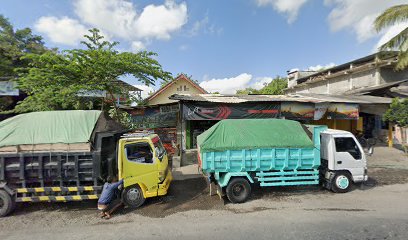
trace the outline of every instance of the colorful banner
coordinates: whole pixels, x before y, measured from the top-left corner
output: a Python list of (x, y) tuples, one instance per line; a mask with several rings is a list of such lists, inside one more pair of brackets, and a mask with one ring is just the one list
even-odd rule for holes
[(218, 103), (196, 102), (190, 103), (183, 103), (183, 118), (186, 120), (211, 120), (234, 119), (259, 118), (275, 118), (279, 117), (280, 109), (280, 103), (246, 103), (232, 104)]
[(281, 116), (285, 117), (285, 119), (302, 120), (312, 119), (314, 118), (315, 108), (315, 104), (313, 103), (309, 103), (289, 102), (282, 102), (281, 105)]
[(331, 103), (328, 108), (327, 113), (327, 118), (330, 119), (346, 119), (355, 120), (359, 118), (359, 106), (358, 104), (350, 103)]
[(316, 103), (315, 105), (314, 120), (319, 120), (323, 118), (326, 113), (329, 106), (329, 103)]

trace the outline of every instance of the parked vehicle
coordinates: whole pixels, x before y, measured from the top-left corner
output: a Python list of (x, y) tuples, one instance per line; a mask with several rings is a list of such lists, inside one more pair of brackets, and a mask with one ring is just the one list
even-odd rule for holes
[(326, 188), (339, 193), (349, 192), (352, 184), (368, 180), (365, 154), (361, 146), (353, 134), (346, 131), (328, 129), (327, 126), (305, 126), (295, 121), (279, 119), (245, 119), (241, 120), (223, 120), (219, 122), (198, 137), (198, 150), (199, 166), (205, 175), (217, 184), (219, 193), (227, 196), (232, 203), (244, 203), (251, 195), (251, 185), (257, 184), (262, 187), (273, 186), (283, 186), (316, 185), (320, 183)]
[(172, 175), (168, 165), (168, 157), (157, 134), (145, 133), (124, 134), (125, 130), (99, 111), (55, 111), (51, 112), (39, 112), (24, 114), (0, 122), (0, 216), (5, 216), (13, 210), (17, 202), (38, 202), (77, 201), (98, 198), (107, 176), (116, 176), (120, 179), (124, 178), (124, 189), (122, 193), (122, 200), (131, 207), (138, 207), (143, 204), (146, 198), (165, 195), (172, 179)]

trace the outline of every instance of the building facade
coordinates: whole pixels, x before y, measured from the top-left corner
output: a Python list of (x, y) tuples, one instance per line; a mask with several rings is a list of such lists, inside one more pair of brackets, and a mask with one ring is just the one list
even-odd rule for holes
[[(391, 98), (398, 97), (404, 98), (408, 96), (408, 69), (401, 71), (395, 71), (394, 69), (398, 59), (398, 52), (380, 52), (359, 59), (317, 72), (308, 74), (303, 76), (295, 71), (288, 74), (288, 88), (284, 90), (286, 94), (320, 94), (353, 96), (375, 96)], [(403, 143), (401, 134), (406, 134), (405, 131), (400, 131), (397, 126), (390, 126), (382, 121), (382, 116), (386, 109), (371, 108), (367, 107), (365, 113), (360, 113), (364, 128), (364, 135), (368, 137), (376, 137), (385, 141), (390, 137), (390, 128), (393, 127), (393, 136), (391, 140), (395, 140), (398, 143)], [(330, 123), (321, 122), (332, 127)]]
[(181, 74), (172, 81), (168, 83), (161, 88), (146, 99), (147, 105), (157, 105), (164, 104), (177, 103), (177, 101), (169, 99), (170, 96), (174, 94), (203, 94), (208, 93), (196, 83), (185, 75)]

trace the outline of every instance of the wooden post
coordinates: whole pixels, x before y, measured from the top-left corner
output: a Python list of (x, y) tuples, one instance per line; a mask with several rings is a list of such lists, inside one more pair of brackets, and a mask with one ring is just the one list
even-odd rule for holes
[(388, 147), (392, 148), (393, 146), (393, 136), (392, 125), (389, 121), (388, 126)]
[(336, 119), (333, 119), (333, 129), (337, 129), (337, 123)]

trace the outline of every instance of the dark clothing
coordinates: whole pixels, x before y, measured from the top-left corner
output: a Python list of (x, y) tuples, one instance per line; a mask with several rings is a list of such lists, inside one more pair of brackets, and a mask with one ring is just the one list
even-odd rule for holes
[(117, 192), (118, 188), (122, 183), (123, 185), (123, 179), (115, 183), (105, 183), (100, 197), (98, 201), (98, 204), (107, 205), (109, 205), (115, 197), (115, 193)]
[(117, 206), (121, 204), (122, 204), (122, 203), (121, 199), (117, 198), (116, 198), (110, 202), (106, 207), (106, 208), (103, 209), (102, 212), (108, 212), (110, 211)]

